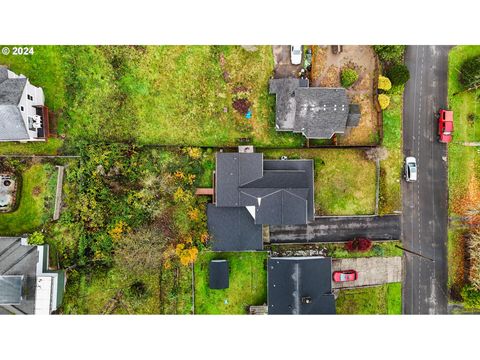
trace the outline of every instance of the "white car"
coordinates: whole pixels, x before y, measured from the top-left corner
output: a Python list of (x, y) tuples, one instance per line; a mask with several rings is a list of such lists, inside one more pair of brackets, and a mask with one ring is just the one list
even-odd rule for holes
[(291, 62), (293, 65), (297, 65), (301, 64), (302, 56), (302, 45), (291, 45)]
[(415, 157), (407, 157), (405, 160), (405, 180), (408, 182), (412, 182), (417, 180), (417, 165)]

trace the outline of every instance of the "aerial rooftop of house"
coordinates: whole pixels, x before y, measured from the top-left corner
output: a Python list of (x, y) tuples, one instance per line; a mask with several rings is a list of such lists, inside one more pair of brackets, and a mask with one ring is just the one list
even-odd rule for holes
[(335, 314), (335, 301), (331, 286), (332, 279), (331, 258), (317, 257), (270, 257), (268, 260), (268, 314)]
[(32, 141), (45, 141), (48, 136), (48, 110), (44, 105), (44, 95), (42, 89), (31, 84), (25, 76), (16, 74), (4, 67), (0, 66), (0, 141), (19, 141), (23, 142)]
[(48, 268), (48, 245), (34, 246), (28, 245), (27, 239), (23, 238), (18, 238), (0, 237), (0, 314), (49, 314), (58, 308), (62, 301), (64, 289), (64, 271), (50, 271)]
[(261, 250), (263, 246), (262, 239), (262, 225), (284, 225), (305, 224), (314, 219), (313, 160), (265, 160), (262, 153), (246, 153), (240, 152), (232, 153), (218, 152), (216, 156), (214, 203), (208, 205), (207, 212), (209, 231), (213, 241), (213, 250), (222, 251)]
[(353, 127), (358, 125), (360, 120), (360, 107), (356, 104), (349, 104), (345, 88), (332, 88), (308, 87), (308, 79), (287, 78), (270, 80), (270, 93), (276, 95), (276, 131), (291, 131), (295, 133), (302, 133), (307, 139), (330, 139), (335, 133), (344, 133), (348, 127)]

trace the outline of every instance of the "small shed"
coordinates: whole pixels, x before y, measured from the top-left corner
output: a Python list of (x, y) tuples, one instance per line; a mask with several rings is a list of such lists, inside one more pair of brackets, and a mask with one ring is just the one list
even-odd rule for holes
[(228, 260), (212, 260), (209, 265), (209, 287), (212, 289), (225, 289), (229, 287), (229, 277)]

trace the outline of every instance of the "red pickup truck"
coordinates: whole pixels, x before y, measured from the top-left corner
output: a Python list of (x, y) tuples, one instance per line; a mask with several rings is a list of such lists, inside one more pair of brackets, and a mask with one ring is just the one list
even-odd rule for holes
[(442, 143), (450, 143), (452, 140), (453, 128), (454, 130), (453, 121), (453, 111), (448, 110), (440, 109), (438, 115), (437, 114), (438, 120), (438, 131), (439, 141)]

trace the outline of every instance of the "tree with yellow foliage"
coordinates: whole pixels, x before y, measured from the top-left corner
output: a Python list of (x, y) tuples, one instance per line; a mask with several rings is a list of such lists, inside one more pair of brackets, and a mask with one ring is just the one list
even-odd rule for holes
[(384, 110), (389, 106), (390, 102), (390, 97), (384, 94), (380, 94), (379, 96), (378, 94), (378, 101), (380, 106), (382, 110)]
[(392, 86), (391, 82), (389, 78), (381, 75), (379, 75), (378, 82), (378, 89), (386, 91), (390, 90)]

